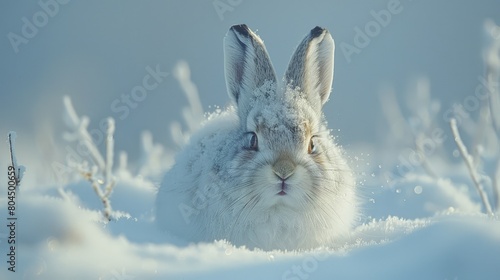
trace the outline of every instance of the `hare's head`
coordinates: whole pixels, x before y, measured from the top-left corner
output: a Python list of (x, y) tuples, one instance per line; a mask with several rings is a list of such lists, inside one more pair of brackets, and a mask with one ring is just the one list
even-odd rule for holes
[(225, 52), (225, 74), (228, 93), (236, 105), (240, 122), (240, 140), (241, 150), (232, 164), (242, 174), (238, 188), (244, 188), (248, 195), (256, 200), (252, 204), (270, 207), (277, 205), (285, 205), (291, 208), (299, 208), (313, 202), (327, 199), (328, 195), (339, 193), (336, 186), (339, 182), (339, 176), (335, 173), (347, 172), (339, 153), (324, 125), (322, 109), (330, 94), (333, 79), (334, 41), (327, 30), (319, 27), (312, 29), (298, 46), (292, 57), (282, 81), (278, 80), (262, 40), (245, 25), (236, 25), (231, 27), (224, 40)]

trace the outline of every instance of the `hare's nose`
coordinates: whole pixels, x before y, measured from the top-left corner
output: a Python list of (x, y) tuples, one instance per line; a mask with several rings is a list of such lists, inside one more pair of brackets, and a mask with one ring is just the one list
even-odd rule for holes
[(295, 163), (289, 159), (278, 159), (273, 165), (272, 170), (273, 168), (273, 171), (280, 179), (285, 180), (293, 174), (296, 167)]

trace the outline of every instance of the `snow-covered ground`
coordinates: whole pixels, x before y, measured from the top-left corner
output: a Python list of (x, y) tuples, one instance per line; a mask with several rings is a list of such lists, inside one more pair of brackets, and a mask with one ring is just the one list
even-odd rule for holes
[[(222, 240), (209, 243), (193, 244), (158, 230), (153, 209), (155, 196), (163, 175), (174, 163), (175, 154), (199, 126), (203, 117), (203, 96), (210, 96), (203, 87), (198, 92), (189, 78), (184, 64), (178, 64), (175, 69), (167, 69), (172, 84), (179, 80), (187, 105), (177, 117), (160, 121), (162, 125), (170, 128), (168, 141), (149, 132), (136, 136), (120, 125), (120, 115), (115, 115), (117, 141), (106, 141), (107, 129), (115, 127), (104, 118), (100, 121), (90, 119), (89, 130), (82, 126), (87, 120), (83, 115), (92, 114), (81, 109), (86, 102), (70, 105), (73, 94), (51, 107), (63, 116), (67, 126), (62, 134), (47, 128), (46, 150), (41, 150), (24, 137), (23, 128), (17, 137), (17, 164), (26, 166), (15, 200), (15, 215), (10, 216), (7, 171), (11, 161), (8, 142), (0, 142), (0, 173), (0, 237), (0, 279), (330, 279), (500, 279), (500, 222), (499, 217), (500, 193), (500, 93), (498, 83), (500, 72), (500, 27), (487, 20), (483, 26), (485, 38), (482, 64), (486, 70), (466, 96), (454, 99), (451, 105), (441, 102), (439, 94), (433, 90), (433, 83), (425, 78), (417, 79), (408, 92), (395, 92), (388, 88), (381, 93), (381, 106), (371, 106), (382, 113), (386, 119), (381, 125), (382, 141), (368, 145), (368, 141), (344, 145), (350, 166), (356, 171), (362, 206), (362, 215), (346, 243), (334, 244), (308, 251), (266, 251), (238, 248)], [(9, 241), (15, 239), (15, 272), (9, 271), (11, 254)], [(239, 5), (248, 5), (243, 1), (230, 1), (234, 6), (221, 17), (230, 17)], [(127, 141), (126, 146), (141, 142), (134, 148), (121, 153), (121, 141)], [(38, 43), (34, 41), (19, 45), (21, 53)], [(454, 133), (448, 124), (452, 116), (456, 120), (457, 129)], [(9, 217), (16, 217), (15, 228), (9, 228)], [(59, 5), (62, 17), (69, 6)], [(343, 116), (330, 114), (330, 123)], [(89, 132), (94, 140), (89, 142), (85, 132)], [(342, 139), (343, 129), (334, 133)], [(401, 100), (407, 100), (407, 106), (400, 105)], [(154, 111), (156, 115), (170, 112)], [(337, 56), (342, 55), (337, 44)], [(46, 157), (25, 156), (42, 154)], [(8, 127), (2, 123), (1, 132)], [(111, 221), (104, 218), (109, 213)]]
[[(338, 248), (325, 248), (307, 252), (267, 252), (236, 248), (222, 241), (206, 244), (185, 244), (162, 235), (156, 230), (150, 214), (153, 192), (147, 182), (120, 182), (116, 189), (116, 208), (130, 209), (127, 205), (134, 204), (134, 215), (103, 225), (97, 212), (81, 207), (72, 197), (64, 199), (39, 195), (25, 195), (21, 193), (18, 236), (19, 242), (16, 274), (2, 270), (3, 279), (257, 279), (356, 279), (360, 278), (383, 279), (496, 279), (498, 275), (498, 264), (500, 252), (500, 224), (480, 214), (465, 214), (452, 210), (433, 217), (409, 220), (394, 217), (368, 222), (358, 227), (352, 234), (352, 241)], [(89, 188), (84, 184), (75, 184), (75, 188)]]

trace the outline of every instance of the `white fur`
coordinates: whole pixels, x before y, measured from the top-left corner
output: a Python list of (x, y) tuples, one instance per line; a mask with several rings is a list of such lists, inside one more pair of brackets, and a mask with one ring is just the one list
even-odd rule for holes
[[(331, 244), (348, 236), (357, 214), (357, 205), (355, 181), (343, 157), (341, 149), (337, 146), (325, 125), (321, 108), (328, 98), (333, 77), (333, 40), (326, 29), (314, 28), (299, 45), (291, 60), (285, 76), (285, 85), (279, 86), (262, 40), (244, 25), (231, 27), (225, 39), (225, 70), (228, 92), (237, 107), (231, 107), (216, 117), (212, 118), (191, 138), (189, 143), (177, 157), (175, 166), (166, 174), (156, 200), (156, 217), (160, 226), (171, 233), (195, 242), (225, 239), (236, 245), (265, 249), (307, 249)], [(251, 135), (247, 132), (255, 132), (258, 140), (258, 150), (249, 149)], [(316, 155), (307, 152), (312, 134), (317, 151)], [(292, 175), (283, 179), (279, 178), (281, 170), (290, 171)], [(283, 190), (286, 195), (278, 195)]]

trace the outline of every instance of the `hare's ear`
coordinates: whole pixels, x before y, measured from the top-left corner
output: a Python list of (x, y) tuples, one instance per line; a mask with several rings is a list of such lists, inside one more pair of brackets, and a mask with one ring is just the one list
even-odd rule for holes
[(248, 112), (250, 103), (254, 91), (264, 85), (267, 81), (272, 82), (276, 87), (276, 76), (270, 60), (262, 40), (244, 24), (240, 25), (235, 25), (231, 27), (224, 39), (225, 76), (228, 93), (237, 105), (240, 112), (244, 114)]
[(334, 42), (330, 34), (326, 29), (319, 27), (314, 27), (298, 46), (290, 61), (285, 76), (286, 83), (293, 88), (298, 87), (310, 103), (313, 108), (320, 110), (329, 97), (333, 81), (334, 59), (334, 51), (335, 47)]

